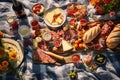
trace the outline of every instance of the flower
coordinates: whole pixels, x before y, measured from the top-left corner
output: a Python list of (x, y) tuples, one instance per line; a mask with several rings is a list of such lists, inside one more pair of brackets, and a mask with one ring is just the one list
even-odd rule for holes
[(112, 10), (109, 14), (110, 18), (115, 16), (115, 12), (113, 11)]
[[(96, 12), (96, 13), (101, 14), (101, 13), (104, 14), (110, 13), (112, 11), (116, 12), (115, 13), (120, 11), (120, 7), (119, 3), (120, 5), (120, 0), (97, 0), (99, 1), (95, 0), (89, 0), (90, 3), (94, 6), (95, 6), (95, 9), (97, 9)], [(99, 10), (98, 11), (98, 7), (100, 7), (101, 5), (101, 9)], [(96, 7), (97, 5), (97, 8)]]
[(17, 53), (14, 51), (12, 51), (7, 54), (9, 54), (9, 58), (13, 60), (16, 60), (17, 58)]
[(101, 1), (99, 0), (87, 0), (93, 5), (95, 5)]
[[(0, 37), (0, 75), (6, 74), (7, 73), (11, 73), (11, 72), (15, 74), (19, 77), (19, 74), (17, 70), (16, 70), (17, 56), (17, 51), (13, 48), (15, 47), (9, 46), (4, 46), (3, 43), (2, 39)], [(19, 80), (21, 80), (20, 77)], [(1, 33), (0, 32), (0, 34), (1, 34)]]
[(0, 71), (3, 71), (4, 69), (2, 65), (0, 63)]
[(108, 3), (112, 1), (113, 0), (103, 0), (104, 3)]
[(1, 57), (5, 56), (5, 52), (3, 48), (0, 48), (0, 57)]
[(96, 5), (96, 7), (95, 8), (97, 13), (99, 14), (103, 14), (105, 12), (102, 10), (102, 6), (100, 5)]
[(0, 31), (0, 37), (3, 37), (3, 32)]
[(2, 63), (3, 68), (9, 67), (7, 66), (9, 65), (8, 61), (4, 60)]

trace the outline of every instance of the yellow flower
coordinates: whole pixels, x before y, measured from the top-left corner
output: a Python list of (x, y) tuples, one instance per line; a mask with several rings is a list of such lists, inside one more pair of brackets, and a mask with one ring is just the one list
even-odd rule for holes
[(9, 65), (8, 61), (4, 60), (3, 62), (2, 60), (2, 64), (3, 68), (9, 67), (7, 66)]
[(0, 31), (0, 38), (3, 37), (3, 32)]
[(89, 1), (93, 6), (100, 2), (100, 0), (89, 0)]
[(13, 60), (16, 60), (17, 58), (17, 52), (13, 51), (12, 51), (7, 54), (9, 54), (9, 58)]
[(2, 65), (0, 63), (0, 71), (3, 71), (4, 69)]

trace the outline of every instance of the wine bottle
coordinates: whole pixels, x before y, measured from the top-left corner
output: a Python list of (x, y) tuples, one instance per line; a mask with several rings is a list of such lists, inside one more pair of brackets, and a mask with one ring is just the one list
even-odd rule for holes
[(22, 4), (19, 2), (15, 0), (11, 0), (13, 1), (13, 6), (12, 7), (15, 13), (18, 18), (24, 18), (26, 15)]

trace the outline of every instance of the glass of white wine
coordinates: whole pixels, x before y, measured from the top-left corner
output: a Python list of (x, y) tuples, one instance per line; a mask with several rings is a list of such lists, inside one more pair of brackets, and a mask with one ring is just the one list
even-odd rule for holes
[(22, 38), (29, 38), (30, 36), (30, 28), (26, 25), (21, 25), (18, 30), (18, 31)]

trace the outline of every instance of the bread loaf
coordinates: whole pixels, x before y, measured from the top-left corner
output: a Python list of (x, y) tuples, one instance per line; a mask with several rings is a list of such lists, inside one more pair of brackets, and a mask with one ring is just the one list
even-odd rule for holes
[(100, 24), (95, 25), (97, 26), (91, 28), (84, 34), (83, 39), (84, 42), (87, 43), (91, 42), (92, 40), (96, 38), (96, 37), (100, 32)]
[(117, 47), (120, 43), (120, 24), (117, 24), (108, 36), (106, 40), (106, 44), (108, 48), (113, 49)]

